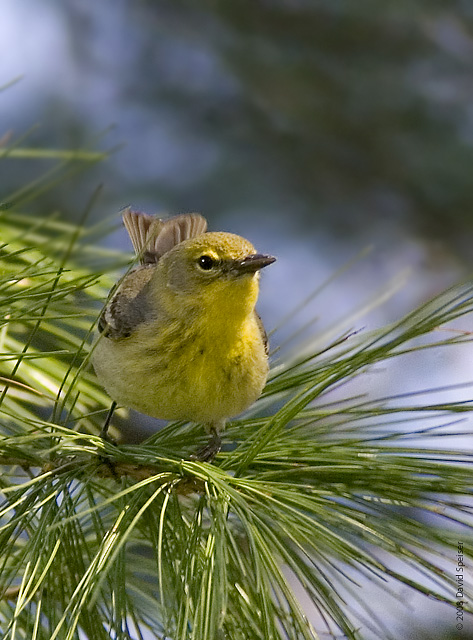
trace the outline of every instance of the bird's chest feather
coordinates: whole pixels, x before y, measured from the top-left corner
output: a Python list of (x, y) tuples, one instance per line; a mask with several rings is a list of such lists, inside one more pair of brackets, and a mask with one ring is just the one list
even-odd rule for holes
[[(257, 399), (263, 388), (267, 373), (267, 361), (260, 329), (254, 317), (245, 322), (229, 328), (225, 323), (214, 322), (211, 330), (197, 322), (167, 322), (158, 333), (152, 323), (147, 326), (141, 326), (131, 339), (118, 342), (105, 338), (97, 345), (95, 366), (98, 370), (104, 362), (109, 370), (107, 388), (111, 396), (121, 403), (158, 418), (173, 419), (189, 419), (197, 422), (210, 423), (238, 414)], [(126, 365), (133, 362), (133, 367)]]
[[(259, 333), (254, 324), (248, 321), (237, 327), (214, 322), (212, 328), (195, 326), (189, 327), (181, 326), (179, 340), (173, 342), (177, 346), (169, 352), (169, 359), (176, 364), (177, 380), (182, 380), (186, 384), (192, 383), (195, 388), (201, 387), (204, 393), (210, 388), (220, 387), (231, 384), (238, 385), (240, 381), (246, 377), (254, 362), (260, 355), (259, 343), (260, 339)], [(162, 348), (166, 350), (166, 345), (173, 341), (166, 340)]]

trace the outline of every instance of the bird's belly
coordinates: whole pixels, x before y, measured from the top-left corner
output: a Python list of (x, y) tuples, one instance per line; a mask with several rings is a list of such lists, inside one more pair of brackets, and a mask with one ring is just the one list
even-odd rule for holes
[(258, 334), (235, 343), (229, 348), (221, 349), (215, 340), (204, 341), (194, 340), (181, 343), (179, 349), (168, 350), (165, 344), (150, 347), (148, 340), (128, 342), (124, 340), (117, 342), (104, 338), (99, 341), (94, 351), (93, 358), (94, 367), (99, 378), (109, 394), (120, 405), (126, 406), (153, 417), (172, 420), (186, 420), (208, 424), (219, 423), (242, 412), (258, 398), (265, 384), (268, 368), (264, 346)]

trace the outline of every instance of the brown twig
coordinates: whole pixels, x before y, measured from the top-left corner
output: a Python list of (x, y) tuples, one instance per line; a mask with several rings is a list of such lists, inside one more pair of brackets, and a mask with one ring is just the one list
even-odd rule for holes
[[(104, 461), (98, 464), (95, 469), (95, 475), (102, 478), (115, 478), (128, 477), (138, 481), (148, 479), (166, 472), (173, 473), (159, 465), (145, 464), (135, 464), (122, 462)], [(39, 475), (47, 473), (57, 475), (76, 468), (80, 473), (84, 466), (84, 457), (60, 458), (40, 464), (24, 458), (0, 456), (0, 466), (18, 466), (26, 471), (39, 470)], [(176, 492), (183, 495), (194, 493), (202, 493), (205, 489), (204, 481), (187, 476), (175, 485)]]

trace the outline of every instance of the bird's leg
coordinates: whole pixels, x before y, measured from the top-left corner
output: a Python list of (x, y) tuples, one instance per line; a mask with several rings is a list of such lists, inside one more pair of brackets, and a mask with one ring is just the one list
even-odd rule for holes
[(117, 403), (113, 400), (111, 405), (103, 426), (100, 432), (100, 437), (107, 442), (114, 444), (116, 444), (115, 442), (108, 433), (108, 431), (112, 417), (117, 405)]
[(217, 429), (214, 425), (210, 429), (211, 436), (207, 444), (195, 453), (191, 455), (191, 459), (194, 460), (204, 462), (212, 462), (215, 457), (221, 448), (221, 438)]
[[(108, 433), (108, 429), (114, 412), (117, 405), (116, 401), (112, 401), (111, 405), (99, 435), (104, 441), (114, 445), (116, 445), (115, 441)], [(117, 482), (119, 478), (115, 470), (114, 463), (105, 455), (101, 455), (100, 458), (101, 462), (108, 467), (112, 476), (113, 476)]]

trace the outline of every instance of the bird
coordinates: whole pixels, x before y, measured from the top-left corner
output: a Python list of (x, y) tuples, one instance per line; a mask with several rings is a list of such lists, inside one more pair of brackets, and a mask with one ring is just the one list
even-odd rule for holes
[(160, 419), (184, 421), (201, 424), (211, 436), (208, 444), (194, 456), (200, 460), (212, 460), (221, 447), (221, 433), (229, 419), (238, 415), (255, 402), (262, 392), (268, 375), (268, 340), (262, 321), (255, 309), (259, 291), (259, 271), (277, 260), (274, 256), (257, 253), (253, 245), (241, 236), (225, 232), (208, 232), (206, 219), (198, 213), (181, 214), (166, 220), (128, 208), (123, 212), (123, 220), (140, 264), (127, 273), (112, 291), (98, 321), (99, 336), (92, 353), (92, 361), (97, 377), (112, 399), (110, 411), (100, 435), (107, 439), (110, 420), (117, 404)]

